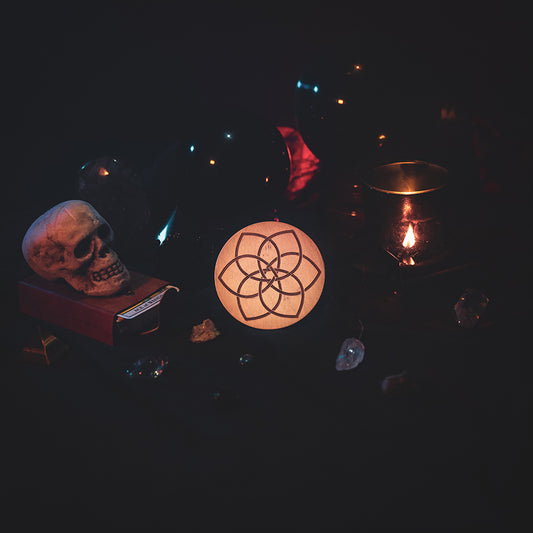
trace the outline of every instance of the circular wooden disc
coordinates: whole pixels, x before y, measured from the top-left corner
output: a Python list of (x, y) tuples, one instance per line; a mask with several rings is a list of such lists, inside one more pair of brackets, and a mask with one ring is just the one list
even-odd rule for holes
[(323, 259), (317, 246), (304, 232), (291, 225), (274, 221), (266, 221), (253, 224), (240, 230), (229, 239), (220, 252), (215, 267), (214, 278), (217, 294), (222, 304), (231, 315), (244, 324), (259, 329), (278, 329), (294, 324), (304, 317), (314, 308), (320, 297), (324, 286), (325, 270)]

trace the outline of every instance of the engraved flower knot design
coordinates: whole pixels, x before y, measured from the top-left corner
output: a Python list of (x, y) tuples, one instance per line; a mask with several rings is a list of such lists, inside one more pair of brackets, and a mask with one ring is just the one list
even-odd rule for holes
[(281, 231), (268, 235), (252, 232), (242, 232), (236, 242), (234, 256), (220, 271), (218, 278), (223, 287), (236, 297), (237, 305), (245, 321), (257, 320), (272, 315), (285, 318), (298, 318), (304, 305), (305, 293), (315, 284), (322, 274), (321, 270), (313, 260), (303, 253), (302, 245), (295, 231), (291, 229)]

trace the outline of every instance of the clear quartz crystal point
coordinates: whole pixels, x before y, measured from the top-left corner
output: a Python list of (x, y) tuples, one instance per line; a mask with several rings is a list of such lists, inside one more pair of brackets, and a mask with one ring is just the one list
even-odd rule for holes
[(457, 323), (460, 327), (467, 328), (472, 328), (476, 326), (487, 307), (489, 300), (489, 298), (478, 289), (466, 289), (463, 293), (455, 305), (454, 310)]
[(350, 370), (358, 366), (362, 361), (364, 357), (364, 344), (359, 339), (353, 338), (346, 338), (344, 341), (336, 360), (336, 370), (341, 371)]

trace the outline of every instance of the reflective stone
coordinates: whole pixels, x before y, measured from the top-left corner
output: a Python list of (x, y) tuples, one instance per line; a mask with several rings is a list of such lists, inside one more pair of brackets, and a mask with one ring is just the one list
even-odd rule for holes
[(487, 308), (489, 298), (478, 289), (467, 289), (461, 296), (455, 305), (454, 310), (457, 323), (460, 327), (467, 328), (472, 328), (476, 326)]
[(336, 369), (339, 371), (344, 371), (356, 368), (363, 360), (365, 348), (363, 343), (359, 339), (353, 338), (347, 338), (343, 343), (336, 360)]
[(156, 379), (164, 372), (168, 364), (168, 360), (162, 357), (148, 356), (139, 359), (132, 364), (126, 371), (127, 376), (133, 379)]

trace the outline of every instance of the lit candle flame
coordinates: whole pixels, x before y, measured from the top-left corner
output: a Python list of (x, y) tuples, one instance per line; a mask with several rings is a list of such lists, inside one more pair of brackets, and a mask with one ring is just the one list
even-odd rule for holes
[(415, 245), (416, 241), (414, 231), (411, 223), (410, 223), (404, 239), (402, 244), (404, 248), (411, 248)]

